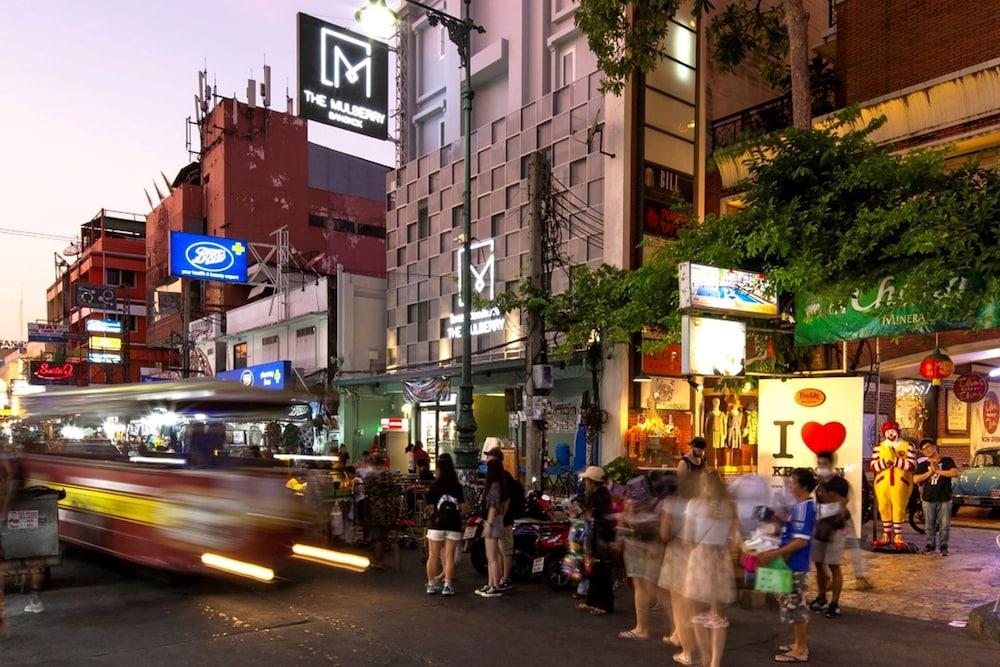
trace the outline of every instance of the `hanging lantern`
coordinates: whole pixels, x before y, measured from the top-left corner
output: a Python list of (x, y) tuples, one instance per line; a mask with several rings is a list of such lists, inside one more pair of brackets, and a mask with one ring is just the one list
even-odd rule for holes
[(936, 386), (941, 384), (942, 379), (949, 377), (954, 371), (954, 364), (950, 357), (945, 354), (939, 349), (935, 349), (935, 351), (923, 360), (920, 365), (919, 371), (921, 376), (930, 381)]

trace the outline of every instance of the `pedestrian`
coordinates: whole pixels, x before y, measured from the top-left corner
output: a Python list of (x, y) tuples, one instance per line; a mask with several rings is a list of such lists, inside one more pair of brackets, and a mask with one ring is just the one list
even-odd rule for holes
[[(439, 593), (445, 596), (451, 596), (455, 594), (454, 584), (456, 551), (455, 546), (462, 541), (462, 517), (467, 511), (464, 490), (459, 481), (451, 455), (446, 453), (439, 456), (437, 462), (437, 477), (430, 487), (426, 497), (427, 505), (433, 510), (427, 533), (429, 553), (426, 569), (427, 579), (426, 591), (428, 595)], [(438, 577), (443, 573), (443, 585)]]
[(368, 450), (361, 451), (360, 459), (360, 463), (357, 467), (357, 474), (363, 479), (367, 477), (372, 471), (372, 463), (371, 456)]
[(374, 556), (371, 567), (377, 570), (385, 570), (384, 554), (387, 541), (391, 541), (398, 557), (398, 545), (395, 540), (395, 532), (398, 528), (401, 499), (401, 492), (392, 475), (388, 470), (384, 458), (378, 455), (371, 458), (371, 472), (365, 482), (365, 487), (368, 523), (368, 534)]
[[(846, 479), (834, 473), (834, 454), (822, 451), (817, 456), (817, 473), (819, 482), (816, 488), (817, 523), (810, 555), (816, 567), (818, 594), (809, 606), (812, 611), (825, 613), (828, 618), (840, 617), (839, 601), (843, 586), (842, 560), (846, 543), (846, 533), (850, 516), (847, 504), (850, 488)], [(827, 592), (832, 593), (829, 604), (826, 599)]]
[(346, 445), (341, 444), (338, 450), (337, 455), (340, 462), (345, 465), (350, 462), (350, 456)]
[(603, 615), (614, 611), (614, 586), (612, 562), (612, 544), (614, 540), (614, 526), (612, 518), (612, 498), (606, 486), (606, 476), (604, 470), (597, 466), (589, 466), (580, 476), (585, 485), (584, 517), (591, 523), (587, 538), (585, 561), (590, 563), (586, 601), (577, 607), (594, 615)]
[[(502, 574), (500, 582), (500, 591), (505, 592), (512, 588), (513, 553), (514, 553), (513, 528), (515, 520), (522, 518), (525, 512), (526, 503), (525, 490), (522, 484), (504, 468), (503, 473), (506, 479), (510, 494), (510, 502), (503, 518), (503, 525), (504, 529), (500, 544), (500, 551), (502, 562)], [(503, 453), (501, 448), (496, 447), (487, 452), (487, 460), (494, 459), (503, 464)]]
[(684, 597), (692, 601), (694, 615), (691, 620), (702, 664), (711, 667), (720, 667), (729, 623), (726, 617), (726, 609), (736, 598), (732, 550), (740, 536), (736, 507), (728, 496), (725, 483), (716, 471), (699, 475), (700, 488), (697, 496), (686, 505), (685, 538), (691, 547), (684, 585)]
[(487, 463), (487, 468), (485, 484), (486, 510), (484, 522), (484, 534), (488, 565), (488, 583), (475, 592), (480, 596), (490, 598), (501, 597), (500, 581), (502, 577), (501, 541), (504, 533), (503, 518), (509, 506), (510, 490), (501, 462), (492, 457)]
[(661, 505), (660, 539), (666, 545), (658, 582), (659, 588), (668, 592), (674, 627), (673, 635), (664, 638), (664, 642), (682, 650), (672, 660), (684, 665), (693, 665), (696, 639), (691, 622), (693, 614), (691, 601), (685, 596), (685, 579), (690, 558), (691, 546), (686, 539), (685, 521), (689, 502), (699, 493), (701, 475), (689, 476), (678, 487), (677, 493), (667, 498)]
[(696, 475), (705, 471), (706, 465), (706, 457), (705, 455), (707, 444), (706, 440), (699, 436), (692, 439), (690, 450), (684, 454), (678, 462), (677, 470), (678, 484), (683, 483), (686, 478), (691, 475)]
[[(624, 560), (627, 576), (632, 580), (636, 615), (636, 623), (634, 628), (620, 632), (618, 638), (630, 640), (644, 640), (650, 637), (650, 617), (652, 609), (658, 605), (665, 609), (669, 606), (666, 592), (657, 585), (663, 560), (664, 544), (659, 538), (660, 518), (660, 505), (665, 501), (665, 491), (661, 473), (654, 471), (650, 476), (648, 485), (649, 491), (647, 498), (634, 498), (626, 501), (619, 528), (619, 533), (624, 533)], [(673, 633), (667, 633), (663, 637), (669, 637)]]
[(365, 489), (364, 480), (358, 475), (354, 466), (346, 465), (344, 469), (345, 482), (343, 487), (351, 493), (352, 498), (344, 532), (347, 543), (353, 542), (354, 529), (355, 525), (363, 526), (365, 522)]
[(414, 444), (412, 453), (415, 466), (422, 460), (427, 462), (429, 468), (430, 460), (430, 455), (425, 451), (421, 441), (417, 440)]
[(404, 450), (404, 453), (406, 458), (407, 472), (410, 474), (415, 474), (417, 470), (414, 455), (414, 446), (408, 443)]
[(757, 557), (759, 568), (777, 557), (785, 558), (788, 566), (792, 573), (793, 589), (790, 593), (779, 595), (779, 610), (781, 622), (793, 625), (794, 640), (793, 644), (779, 646), (775, 661), (784, 663), (809, 661), (808, 634), (809, 609), (806, 600), (806, 586), (809, 567), (812, 538), (816, 522), (816, 507), (811, 495), (818, 484), (814, 473), (806, 468), (794, 468), (790, 475), (789, 490), (796, 501), (784, 526), (780, 548), (760, 553)]
[(430, 463), (428, 459), (421, 459), (416, 465), (417, 477), (418, 481), (432, 481), (436, 478), (434, 474), (430, 469)]
[(943, 558), (949, 555), (948, 544), (952, 511), (952, 479), (958, 476), (959, 472), (952, 457), (941, 457), (937, 444), (933, 440), (925, 439), (920, 442), (921, 452), (927, 459), (917, 466), (914, 482), (922, 487), (922, 499), (927, 543), (924, 550), (924, 554), (933, 554), (936, 547), (940, 547), (940, 554)]

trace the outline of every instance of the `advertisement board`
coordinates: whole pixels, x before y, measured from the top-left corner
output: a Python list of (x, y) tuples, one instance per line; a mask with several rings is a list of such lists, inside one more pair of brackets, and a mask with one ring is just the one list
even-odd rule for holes
[(255, 387), (270, 390), (282, 390), (286, 388), (286, 384), (291, 383), (291, 361), (285, 360), (251, 366), (245, 368), (219, 372), (216, 376), (219, 380), (229, 382), (237, 382), (249, 387)]
[(100, 319), (87, 319), (85, 323), (86, 331), (88, 333), (123, 334), (123, 325), (121, 321)]
[(34, 360), (29, 362), (29, 373), (28, 382), (32, 385), (76, 385), (78, 380), (81, 368), (79, 364), (71, 363), (60, 363)]
[(122, 357), (120, 353), (112, 352), (92, 351), (88, 353), (87, 359), (90, 363), (101, 364), (120, 364), (122, 360)]
[(816, 455), (821, 452), (833, 452), (834, 466), (850, 484), (851, 490), (848, 506), (854, 521), (856, 536), (860, 537), (862, 488), (864, 427), (863, 420), (864, 396), (864, 379), (860, 377), (829, 378), (761, 379), (759, 386), (758, 474), (768, 480), (772, 493), (783, 493), (787, 479), (793, 469), (799, 467), (816, 469)]
[(303, 13), (298, 13), (298, 101), (299, 115), (304, 118), (379, 139), (388, 139), (388, 45)]
[(69, 329), (68, 325), (41, 323), (33, 323), (29, 322), (27, 325), (28, 342), (63, 343), (68, 342), (69, 334)]
[(77, 307), (110, 310), (115, 310), (117, 306), (117, 286), (113, 285), (76, 283), (74, 295)]
[(771, 285), (762, 274), (734, 269), (727, 269), (685, 262), (678, 267), (679, 279), (679, 307), (711, 312), (735, 314), (751, 317), (776, 317), (778, 313), (777, 296), (771, 292)]
[(682, 375), (725, 376), (740, 376), (744, 371), (746, 347), (746, 323), (739, 321), (704, 318), (684, 315), (681, 320), (682, 338)]
[(91, 350), (120, 351), (122, 348), (122, 339), (117, 337), (109, 336), (91, 335), (88, 340), (88, 346)]
[(175, 277), (236, 283), (246, 283), (248, 275), (248, 258), (247, 243), (240, 240), (174, 231), (170, 233), (170, 274)]

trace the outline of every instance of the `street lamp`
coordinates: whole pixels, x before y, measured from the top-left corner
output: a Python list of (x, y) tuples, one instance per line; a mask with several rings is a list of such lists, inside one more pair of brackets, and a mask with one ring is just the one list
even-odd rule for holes
[[(478, 452), (475, 446), (476, 421), (473, 412), (473, 391), (471, 351), (472, 280), (471, 269), (471, 241), (472, 235), (471, 212), (471, 116), (474, 93), (471, 86), (471, 34), (474, 30), (484, 34), (485, 29), (472, 21), (470, 13), (471, 0), (464, 0), (463, 18), (458, 18), (415, 0), (405, 0), (411, 4), (424, 9), (431, 26), (441, 25), (447, 30), (450, 40), (456, 45), (464, 75), (461, 94), (464, 142), (463, 219), (463, 249), (461, 265), (461, 294), (463, 305), (462, 348), (462, 368), (459, 398), (458, 435), (458, 446), (455, 452), (457, 468), (473, 469)], [(356, 21), (371, 35), (383, 34), (399, 24), (399, 15), (386, 5), (385, 0), (370, 0), (355, 13)]]

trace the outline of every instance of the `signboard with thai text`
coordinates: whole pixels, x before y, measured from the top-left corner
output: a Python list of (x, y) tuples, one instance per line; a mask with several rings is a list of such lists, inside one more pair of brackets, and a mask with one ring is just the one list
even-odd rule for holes
[(69, 325), (29, 322), (27, 328), (28, 341), (33, 342), (60, 343), (67, 343), (69, 336)]

